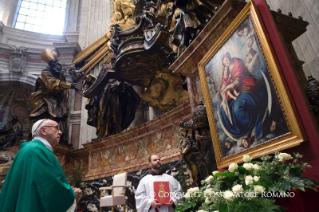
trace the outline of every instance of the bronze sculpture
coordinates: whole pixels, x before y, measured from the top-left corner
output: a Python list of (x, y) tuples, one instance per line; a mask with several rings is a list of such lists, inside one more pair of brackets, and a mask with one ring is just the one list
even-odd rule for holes
[(23, 133), (22, 131), (23, 127), (17, 116), (13, 116), (12, 120), (7, 123), (1, 130), (0, 128), (0, 147), (10, 147), (19, 144), (21, 139), (22, 139)]
[(62, 66), (58, 63), (57, 54), (54, 50), (46, 49), (42, 52), (41, 59), (48, 63), (48, 67), (42, 71), (36, 82), (35, 89), (30, 98), (32, 110), (29, 117), (33, 123), (40, 119), (46, 118), (54, 120), (59, 124), (59, 129), (64, 133), (61, 139), (61, 143), (65, 143), (67, 140), (67, 134), (66, 119), (68, 115), (68, 89), (72, 89), (77, 90), (75, 83), (67, 83), (63, 72), (62, 71)]
[(217, 170), (217, 166), (215, 160), (215, 156), (210, 134), (208, 120), (205, 106), (201, 100), (199, 104), (194, 110), (193, 115), (191, 120), (187, 122), (183, 121), (180, 122), (180, 126), (182, 127), (180, 140), (181, 142), (181, 154), (183, 159), (191, 172), (192, 181), (198, 185), (201, 185), (201, 181), (205, 179), (209, 175), (211, 175), (211, 172)]
[(140, 102), (140, 98), (131, 85), (125, 82), (112, 81), (107, 84), (104, 88), (103, 92), (87, 100), (85, 108), (88, 110), (88, 117), (87, 124), (91, 126), (96, 127), (97, 131), (96, 132), (98, 138), (105, 137), (119, 133), (125, 129), (131, 124), (135, 117), (135, 113)]
[[(190, 0), (184, 1), (174, 0), (158, 0), (154, 1), (144, 0), (138, 0), (134, 2), (127, 0), (114, 0), (114, 10), (112, 18), (112, 23), (105, 35), (98, 39), (76, 55), (73, 62), (74, 68), (79, 70), (72, 73), (76, 82), (81, 77), (86, 81), (83, 92), (84, 97), (88, 98), (86, 106), (88, 113), (88, 124), (97, 128), (98, 137), (108, 136), (122, 131), (130, 120), (134, 115), (137, 106), (138, 96), (129, 84), (142, 87), (140, 98), (150, 106), (161, 111), (168, 111), (188, 100), (188, 93), (185, 87), (185, 77), (171, 72), (168, 68), (181, 53), (183, 48), (188, 46), (215, 13), (215, 7), (222, 4), (223, 0), (208, 1), (204, 0)], [(129, 95), (125, 92), (131, 92), (126, 108), (122, 108), (120, 96)], [(101, 68), (97, 77), (87, 75), (99, 63)], [(128, 111), (131, 115), (124, 120), (117, 115), (121, 111)], [(124, 87), (131, 90), (122, 92)]]
[[(102, 67), (96, 81), (89, 87), (83, 91), (84, 96), (88, 98), (92, 98), (100, 93), (108, 82), (113, 79), (127, 82), (136, 86), (141, 86), (145, 91), (140, 98), (154, 108), (164, 111), (169, 110), (188, 100), (188, 94), (183, 88), (183, 78), (177, 74), (172, 73), (168, 68), (174, 61), (191, 42), (205, 26), (209, 20), (215, 13), (215, 8), (221, 5), (224, 0), (216, 0), (212, 1), (204, 0), (157, 0), (153, 1), (147, 0), (137, 0), (134, 5), (130, 0), (114, 0), (114, 11), (111, 24), (107, 33), (78, 54), (73, 62), (76, 67), (81, 69), (84, 74), (88, 74), (99, 62)], [(85, 60), (85, 65), (81, 66)], [(155, 95), (153, 90), (157, 90)]]

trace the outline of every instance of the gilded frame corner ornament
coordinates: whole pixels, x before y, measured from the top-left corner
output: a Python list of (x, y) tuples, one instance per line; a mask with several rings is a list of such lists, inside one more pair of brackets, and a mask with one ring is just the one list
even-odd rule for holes
[[(255, 158), (275, 152), (290, 148), (298, 145), (305, 140), (303, 130), (287, 86), (282, 76), (282, 72), (266, 32), (262, 21), (254, 4), (249, 2), (202, 59), (198, 65), (201, 84), (202, 88), (210, 126), (210, 130), (218, 168), (226, 168), (231, 162), (241, 163), (243, 155), (248, 154)], [(250, 24), (250, 34), (242, 30)], [(255, 40), (254, 44), (248, 44), (248, 37)], [(255, 59), (256, 54), (260, 60)], [(255, 123), (251, 126), (247, 126), (251, 123)], [(249, 109), (240, 110), (246, 107)], [(253, 65), (251, 64), (254, 59)]]

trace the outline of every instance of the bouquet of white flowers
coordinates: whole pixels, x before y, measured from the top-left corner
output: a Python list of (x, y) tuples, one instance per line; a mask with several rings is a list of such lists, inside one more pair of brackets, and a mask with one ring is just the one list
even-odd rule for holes
[[(303, 156), (296, 152), (294, 158), (289, 154), (276, 152), (273, 157), (268, 155), (261, 157), (259, 162), (251, 161), (252, 158), (248, 155), (243, 156), (244, 164), (240, 165), (232, 162), (229, 166), (228, 171), (220, 172), (216, 171), (201, 182), (203, 186), (200, 188), (190, 188), (185, 195), (185, 202), (178, 204), (174, 211), (181, 212), (192, 212), (190, 211), (212, 212), (216, 211), (223, 212), (265, 212), (285, 211), (286, 209), (275, 204), (275, 197), (288, 197), (293, 194), (290, 190), (295, 189), (305, 190), (305, 188), (315, 189), (319, 184), (312, 179), (301, 177), (304, 168), (310, 167), (307, 163), (297, 162)], [(293, 159), (290, 164), (285, 161)]]

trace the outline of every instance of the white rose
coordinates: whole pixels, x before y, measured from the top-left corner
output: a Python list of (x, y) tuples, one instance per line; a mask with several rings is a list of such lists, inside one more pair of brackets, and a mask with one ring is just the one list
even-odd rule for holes
[(279, 160), (280, 161), (284, 161), (289, 160), (294, 158), (289, 154), (285, 153), (280, 153), (280, 154), (276, 156)]
[(209, 204), (213, 203), (213, 200), (210, 198), (206, 198), (205, 201), (205, 203), (209, 205)]
[(249, 155), (245, 155), (243, 156), (243, 160), (246, 164), (247, 163), (251, 162), (251, 157)]
[(214, 210), (216, 211), (212, 211), (215, 212), (220, 212), (218, 210)]
[(190, 199), (190, 197), (191, 197), (189, 192), (187, 192), (184, 196), (185, 199)]
[(229, 201), (232, 201), (233, 199), (233, 192), (229, 190), (228, 190), (224, 192), (224, 198)]
[(260, 177), (258, 176), (254, 176), (254, 181), (257, 182), (259, 181)]
[(213, 176), (217, 173), (219, 173), (219, 171), (214, 171), (212, 172)]
[(209, 177), (205, 179), (205, 182), (208, 183), (213, 179), (213, 176), (209, 176)]
[(253, 183), (253, 177), (250, 175), (249, 175), (245, 177), (245, 184), (248, 185), (252, 183)]
[(191, 193), (193, 188), (189, 188), (187, 191), (187, 193)]
[(253, 167), (253, 169), (257, 171), (260, 170), (260, 166), (256, 164), (254, 164)]
[(255, 185), (254, 188), (254, 192), (258, 193), (262, 193), (266, 190), (265, 189), (264, 187), (259, 185)]
[(231, 172), (235, 172), (233, 171), (237, 170), (238, 166), (237, 163), (232, 163), (229, 165), (229, 169), (227, 169)]
[(234, 186), (233, 187), (232, 189), (233, 193), (239, 193), (244, 191), (242, 187), (243, 186), (238, 184)]
[(192, 187), (192, 192), (199, 192), (199, 187), (194, 187), (193, 189)]
[(249, 163), (244, 163), (243, 166), (245, 169), (249, 171), (250, 170), (253, 168), (253, 164)]
[(208, 188), (210, 189), (206, 189), (204, 192), (204, 196), (206, 197), (210, 197), (214, 196), (214, 192), (212, 188)]
[(199, 210), (196, 212), (208, 212), (204, 210), (203, 210)]

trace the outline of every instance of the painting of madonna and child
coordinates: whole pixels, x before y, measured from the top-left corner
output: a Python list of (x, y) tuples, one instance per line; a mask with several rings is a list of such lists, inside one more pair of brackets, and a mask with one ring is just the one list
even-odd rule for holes
[(225, 43), (208, 62), (205, 67), (206, 77), (213, 108), (213, 114), (217, 127), (220, 145), (223, 157), (227, 157), (270, 142), (288, 133), (289, 129), (281, 107), (279, 99), (274, 87), (268, 67), (249, 16), (236, 30)]

